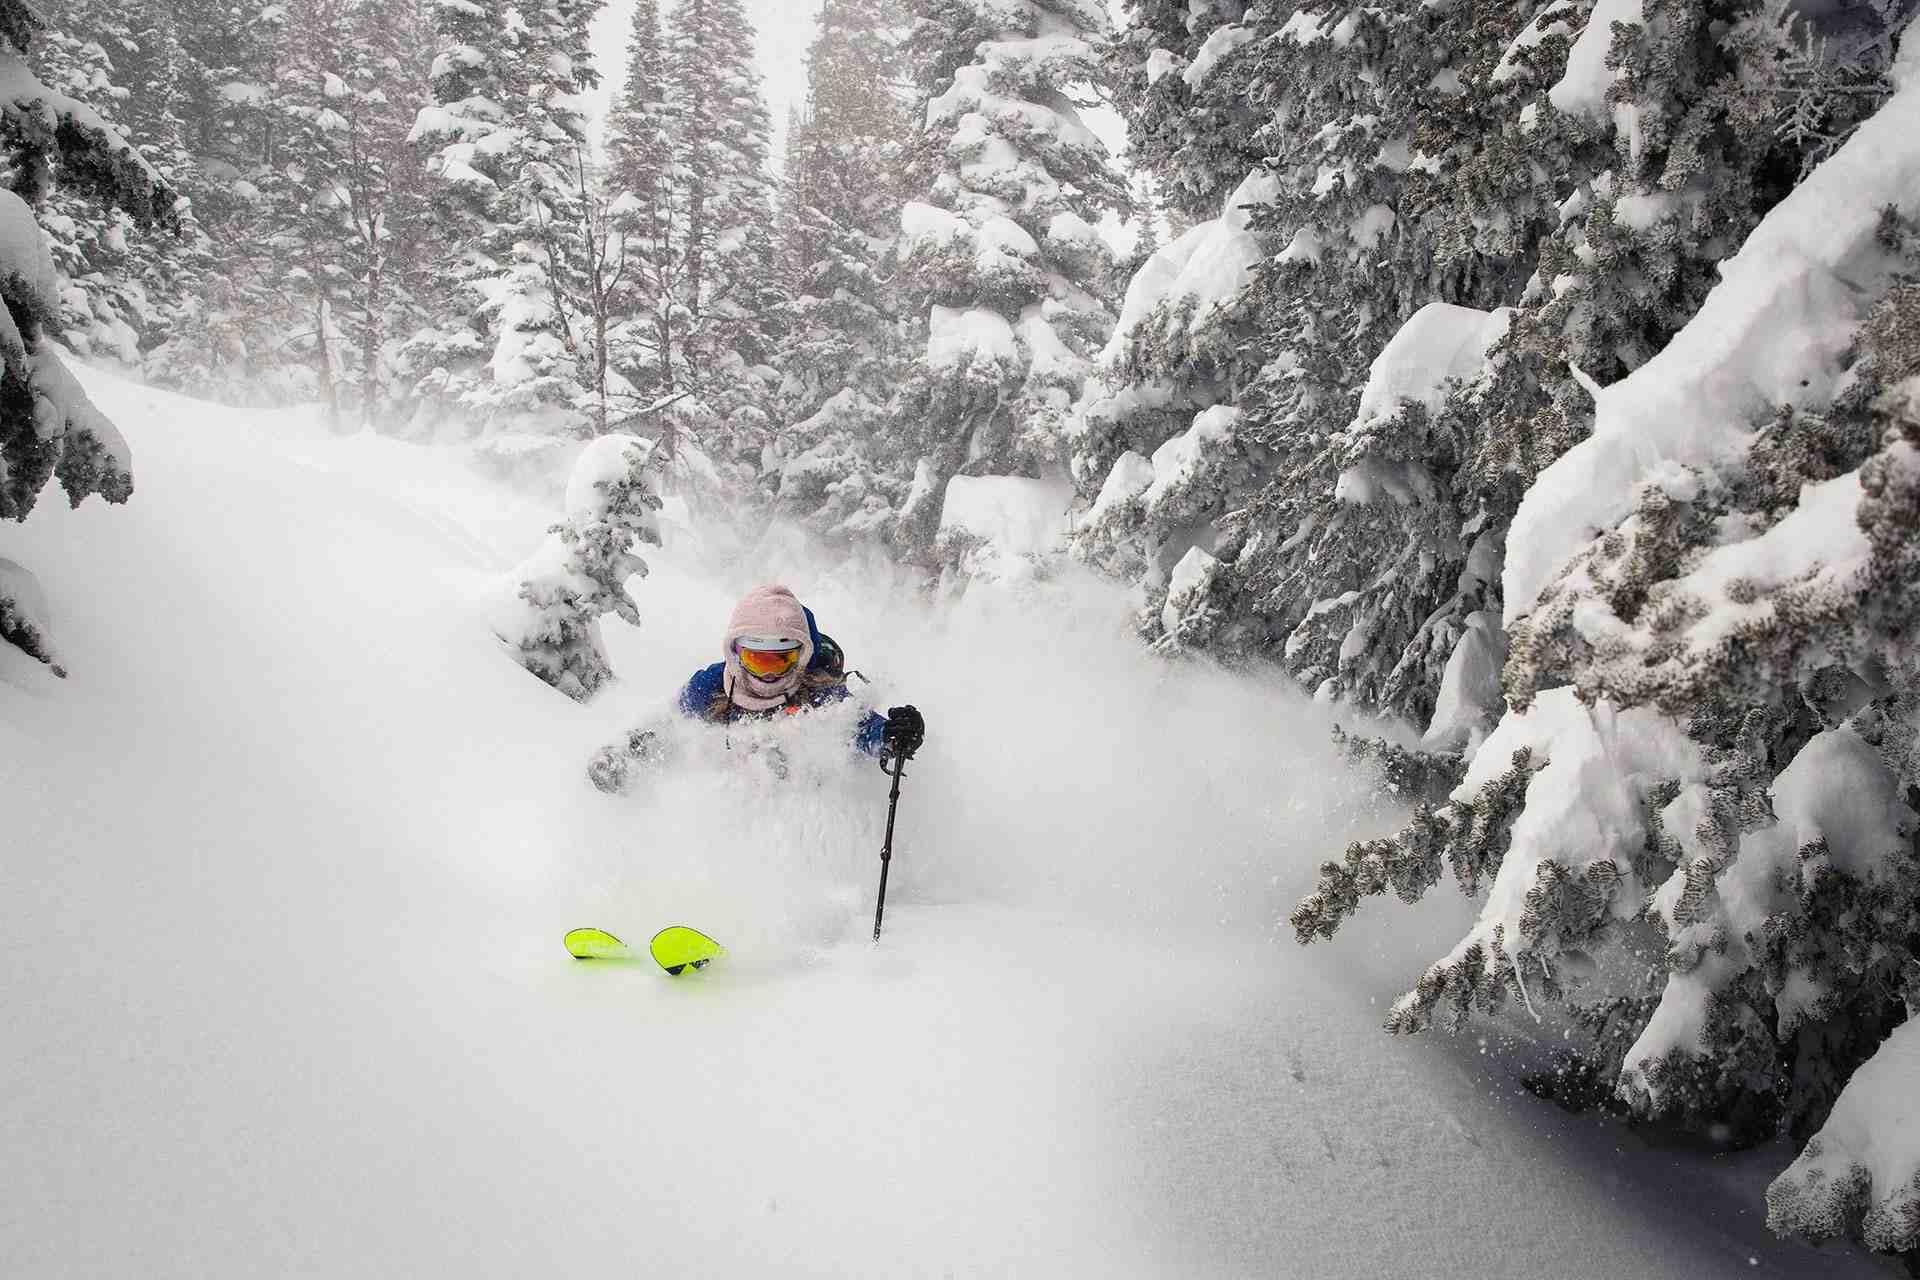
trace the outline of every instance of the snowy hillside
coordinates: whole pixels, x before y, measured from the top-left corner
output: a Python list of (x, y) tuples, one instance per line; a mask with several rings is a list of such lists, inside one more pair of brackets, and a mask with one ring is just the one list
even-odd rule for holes
[[(1407, 967), (1465, 927), (1472, 904), (1435, 901), (1406, 919), (1389, 945), (1357, 935), (1304, 952), (1274, 932), (1328, 850), (1396, 822), (1332, 756), (1324, 714), (1274, 686), (1150, 662), (1125, 633), (1126, 605), (1090, 584), (1060, 584), (1046, 600), (984, 593), (932, 615), (872, 566), (818, 574), (775, 545), (719, 571), (671, 521), (651, 577), (632, 586), (644, 625), (606, 624), (617, 684), (587, 708), (561, 697), (503, 656), (482, 619), (499, 577), (541, 543), (555, 505), (489, 486), (452, 450), (323, 435), (307, 414), (225, 411), (84, 371), (82, 381), (130, 440), (141, 488), (126, 508), (43, 509), (0, 532), (0, 555), (31, 565), (46, 589), (45, 621), (69, 679), (0, 646), (0, 1024), (0, 1143), (10, 1172), (0, 1270), (9, 1276), (528, 1275), (602, 1269), (716, 1276), (1714, 1276), (1885, 1274), (1858, 1256), (1775, 1241), (1756, 1204), (1780, 1150), (1717, 1159), (1651, 1148), (1625, 1129), (1566, 1116), (1525, 1095), (1468, 1040), (1395, 1041), (1376, 1028)], [(776, 576), (794, 584), (887, 698), (917, 701), (931, 734), (905, 781), (886, 939), (865, 942), (886, 784), (870, 763), (841, 754), (834, 724), (793, 726), (794, 776), (775, 782), (745, 733), (728, 746), (682, 728), (680, 764), (624, 799), (596, 793), (583, 770), (595, 746), (662, 709), (686, 672), (709, 659), (736, 591)], [(565, 928), (591, 922), (632, 937), (683, 920), (719, 934), (733, 956), (696, 979), (569, 962), (558, 943)], [(1458, 1210), (1464, 1188), (1504, 1212), (1469, 1224)]]

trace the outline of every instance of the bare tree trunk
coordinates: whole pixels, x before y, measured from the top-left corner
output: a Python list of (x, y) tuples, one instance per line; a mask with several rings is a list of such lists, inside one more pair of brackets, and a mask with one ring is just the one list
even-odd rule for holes
[(607, 378), (609, 362), (609, 322), (607, 300), (598, 292), (599, 285), (596, 277), (595, 332), (594, 370), (596, 402), (596, 435), (607, 434), (608, 392)]
[(318, 295), (316, 306), (316, 342), (317, 366), (320, 394), (328, 426), (337, 430), (340, 418), (337, 388), (332, 369), (332, 352), (329, 335), (330, 309), (327, 299), (323, 293)]
[[(687, 259), (688, 277), (688, 306), (697, 318), (703, 310), (703, 239), (707, 221), (706, 200), (708, 195), (705, 150), (708, 139), (707, 86), (704, 78), (696, 76), (688, 121), (690, 154), (693, 158), (691, 181), (689, 186)], [(704, 30), (705, 0), (693, 0), (691, 19)]]
[(383, 388), (381, 363), (385, 332), (384, 295), (384, 259), (370, 265), (367, 278), (362, 343), (363, 373), (361, 415), (362, 426), (374, 430)]

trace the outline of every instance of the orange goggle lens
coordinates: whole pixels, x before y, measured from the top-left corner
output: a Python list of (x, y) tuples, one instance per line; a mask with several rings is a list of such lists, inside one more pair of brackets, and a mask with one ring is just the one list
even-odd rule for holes
[(737, 652), (741, 666), (755, 676), (764, 680), (782, 677), (793, 670), (800, 658), (800, 649), (791, 649), (772, 651), (741, 647)]

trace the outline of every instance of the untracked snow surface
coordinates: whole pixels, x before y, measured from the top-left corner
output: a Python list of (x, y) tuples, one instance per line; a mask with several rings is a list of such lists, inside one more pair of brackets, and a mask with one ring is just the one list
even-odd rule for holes
[[(455, 452), (320, 435), (303, 416), (210, 408), (87, 373), (88, 389), (129, 436), (141, 488), (127, 508), (42, 509), (0, 543), (45, 584), (69, 680), (26, 662), (0, 667), (0, 1273), (9, 1276), (830, 1276), (1689, 1277), (1879, 1274), (1853, 1253), (1818, 1254), (1767, 1235), (1758, 1188), (1788, 1160), (1778, 1149), (1718, 1160), (1658, 1151), (1608, 1122), (1569, 1117), (1523, 1095), (1473, 1038), (1390, 1040), (1376, 1023), (1406, 970), (1466, 925), (1472, 904), (1438, 900), (1378, 934), (1302, 951), (1276, 927), (1325, 856), (1394, 822), (1331, 755), (1323, 714), (1266, 686), (1146, 658), (1102, 589), (1058, 582), (1046, 598), (980, 591), (935, 614), (879, 569), (808, 575), (795, 553), (767, 545), (742, 570), (702, 567), (697, 539), (674, 527), (635, 594), (645, 626), (607, 622), (609, 656), (625, 680), (581, 708), (503, 658), (480, 616), (495, 579), (536, 547), (558, 510), (487, 486)], [(931, 729), (904, 783), (886, 939), (866, 941), (887, 780), (840, 745), (851, 719), (784, 723), (774, 731), (670, 729), (678, 760), (624, 798), (599, 794), (584, 775), (593, 749), (653, 715), (715, 646), (733, 595), (771, 576), (794, 584), (888, 702), (913, 699)], [(567, 960), (561, 933), (591, 923), (638, 941), (671, 922), (700, 925), (730, 944), (731, 958), (693, 979)], [(783, 782), (766, 766), (777, 743), (792, 763)]]

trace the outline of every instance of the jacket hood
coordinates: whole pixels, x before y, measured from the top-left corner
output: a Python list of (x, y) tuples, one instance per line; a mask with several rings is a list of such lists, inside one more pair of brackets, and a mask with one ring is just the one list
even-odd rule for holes
[[(789, 588), (771, 583), (751, 591), (738, 602), (729, 621), (723, 642), (727, 688), (731, 701), (745, 710), (768, 710), (783, 704), (798, 686), (819, 647), (818, 633), (811, 611), (804, 608)], [(762, 682), (740, 666), (737, 653), (738, 640), (744, 635), (775, 636), (800, 644), (801, 657), (789, 674), (774, 682)]]

